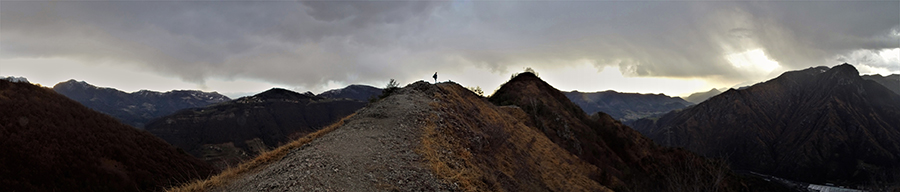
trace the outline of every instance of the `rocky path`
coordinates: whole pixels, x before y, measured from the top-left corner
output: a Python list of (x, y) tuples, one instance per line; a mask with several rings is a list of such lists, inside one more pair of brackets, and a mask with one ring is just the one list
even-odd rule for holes
[(412, 85), (413, 89), (401, 89), (394, 95), (361, 110), (353, 117), (347, 120), (343, 126), (303, 146), (292, 151), (282, 159), (266, 167), (235, 180), (228, 185), (212, 191), (395, 191), (453, 191), (455, 187), (439, 179), (426, 167), (423, 158), (414, 151), (418, 145), (424, 123), (423, 118), (428, 114), (433, 112), (429, 104), (433, 100), (421, 91), (437, 88), (430, 84), (421, 82)]

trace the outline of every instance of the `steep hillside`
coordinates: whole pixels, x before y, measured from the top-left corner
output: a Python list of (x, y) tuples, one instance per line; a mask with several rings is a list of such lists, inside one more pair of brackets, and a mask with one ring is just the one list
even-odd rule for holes
[(659, 143), (671, 146), (679, 146), (707, 156), (726, 158), (735, 167), (781, 177), (815, 183), (825, 183), (854, 184), (896, 182), (900, 179), (900, 108), (900, 97), (876, 82), (862, 79), (855, 68), (847, 63), (830, 68), (823, 67), (787, 72), (776, 78), (742, 90), (731, 89), (700, 104), (684, 110), (670, 113), (657, 120), (643, 120), (634, 127)]
[[(637, 132), (601, 112), (589, 117), (584, 113), (562, 93), (533, 74), (527, 72), (518, 75), (501, 87), (489, 100), (495, 104), (520, 106), (527, 115), (523, 116), (530, 120), (528, 125), (540, 131), (556, 144), (587, 162), (597, 166), (603, 171), (602, 177), (609, 177), (615, 179), (606, 179), (603, 184), (625, 191), (650, 191), (747, 190), (751, 187), (764, 187), (766, 186), (751, 186), (733, 175), (723, 164), (705, 159), (684, 150), (660, 147)], [(621, 180), (624, 184), (619, 186), (607, 180)], [(756, 188), (752, 190), (763, 190)]]
[(371, 98), (376, 97), (382, 94), (382, 89), (366, 85), (351, 85), (341, 89), (335, 89), (324, 92), (317, 96), (329, 98), (346, 98), (358, 100), (363, 101), (367, 101)]
[(714, 88), (706, 92), (701, 92), (693, 93), (684, 99), (687, 101), (693, 103), (698, 104), (712, 97), (722, 93), (723, 92), (719, 90)]
[(882, 76), (877, 74), (875, 75), (866, 75), (862, 76), (863, 79), (872, 80), (876, 82), (881, 84), (890, 90), (897, 94), (900, 94), (900, 74), (894, 74), (886, 76)]
[(243, 170), (229, 170), (228, 173), (244, 173), (218, 176), (211, 180), (202, 181), (171, 191), (196, 191), (206, 189), (214, 191), (245, 191), (249, 190), (290, 191), (314, 190), (319, 191), (507, 191), (610, 191), (597, 182), (600, 170), (561, 149), (534, 128), (526, 126), (517, 116), (524, 116), (524, 112), (516, 108), (495, 106), (459, 85), (451, 83), (435, 85), (420, 81), (399, 90), (330, 128), (310, 135), (319, 135), (317, 139), (309, 138), (300, 139), (289, 145), (275, 150), (279, 155), (269, 155), (258, 158), (252, 162), (270, 162), (260, 166), (242, 166)]
[(111, 117), (94, 111), (51, 90), (27, 83), (14, 83), (0, 79), (0, 155), (0, 191), (154, 191), (194, 179), (207, 177), (214, 170), (211, 166), (181, 151), (148, 133), (123, 124)]
[(570, 92), (563, 92), (567, 98), (577, 105), (588, 114), (593, 114), (599, 112), (607, 113), (615, 119), (622, 121), (626, 121), (635, 120), (646, 117), (664, 114), (670, 111), (686, 107), (693, 104), (677, 97), (670, 97), (663, 94), (649, 94), (627, 93), (621, 93), (613, 91), (608, 91), (587, 93), (575, 91)]
[(365, 106), (367, 102), (348, 99), (332, 99), (315, 96), (310, 93), (302, 94), (287, 90), (276, 88), (251, 96), (200, 108), (194, 108), (182, 110), (170, 115), (159, 118), (148, 123), (146, 130), (195, 156), (211, 163), (221, 169), (235, 165), (242, 161), (253, 157), (263, 151), (269, 150), (301, 136), (315, 131)]
[(190, 90), (178, 90), (161, 93), (153, 91), (143, 90), (137, 92), (129, 93), (111, 88), (103, 88), (97, 87), (82, 81), (69, 80), (69, 81), (59, 83), (54, 86), (53, 90), (90, 108), (114, 117), (122, 122), (138, 128), (142, 128), (152, 119), (167, 115), (179, 110), (187, 108), (201, 107), (230, 100), (228, 97), (214, 92), (213, 93)]

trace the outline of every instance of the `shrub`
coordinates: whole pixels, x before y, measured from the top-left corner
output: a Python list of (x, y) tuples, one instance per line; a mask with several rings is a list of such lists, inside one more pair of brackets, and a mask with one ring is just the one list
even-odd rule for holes
[(397, 83), (394, 79), (390, 79), (389, 83), (386, 86), (383, 90), (382, 93), (383, 94), (379, 96), (379, 99), (381, 99), (385, 98), (389, 96), (394, 92), (399, 89), (399, 83)]
[(467, 89), (468, 89), (477, 95), (481, 97), (485, 96), (484, 95), (484, 91), (479, 87), (481, 86), (477, 86), (475, 87), (467, 87)]

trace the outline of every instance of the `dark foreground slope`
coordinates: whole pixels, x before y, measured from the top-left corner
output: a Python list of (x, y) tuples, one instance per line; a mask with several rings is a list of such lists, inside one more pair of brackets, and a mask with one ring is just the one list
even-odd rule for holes
[(170, 145), (148, 133), (123, 124), (111, 117), (94, 111), (51, 90), (26, 83), (13, 83), (0, 79), (0, 191), (153, 191), (194, 179), (207, 177), (214, 170), (211, 166), (180, 151)]
[[(527, 114), (528, 124), (541, 132), (558, 145), (587, 162), (597, 166), (602, 170), (601, 176), (603, 184), (611, 186), (618, 190), (627, 191), (703, 191), (778, 190), (755, 185), (737, 178), (724, 164), (705, 159), (685, 150), (661, 147), (642, 135), (601, 112), (589, 117), (576, 105), (567, 99), (564, 94), (531, 73), (521, 73), (505, 84), (491, 97), (490, 101), (499, 105), (513, 105), (521, 107)], [(618, 185), (616, 180), (621, 180)]]
[(100, 88), (82, 81), (69, 80), (65, 82), (60, 82), (53, 87), (53, 90), (90, 108), (114, 117), (122, 122), (138, 128), (143, 128), (150, 120), (187, 108), (201, 107), (230, 100), (228, 97), (214, 92), (204, 92), (193, 90), (177, 90), (166, 92), (159, 92), (144, 90), (132, 93), (128, 93), (111, 88)]
[(614, 91), (608, 91), (587, 93), (583, 92), (574, 91), (572, 92), (563, 92), (567, 98), (577, 105), (588, 114), (594, 114), (598, 112), (603, 112), (608, 114), (617, 120), (624, 121), (636, 120), (645, 117), (661, 115), (673, 110), (681, 109), (693, 104), (677, 97), (672, 97), (662, 94), (621, 93)]
[(877, 82), (862, 79), (854, 67), (846, 63), (832, 68), (823, 67), (787, 72), (776, 78), (742, 90), (730, 90), (691, 108), (668, 114), (656, 121), (648, 120), (637, 122), (635, 128), (654, 140), (666, 145), (683, 147), (707, 156), (726, 158), (735, 167), (781, 177), (815, 183), (863, 184), (896, 183), (900, 177), (900, 97)]
[(201, 108), (186, 109), (152, 121), (146, 126), (146, 130), (195, 156), (211, 163), (221, 169), (235, 165), (242, 161), (256, 156), (259, 152), (269, 150), (308, 133), (313, 132), (365, 106), (367, 102), (347, 99), (331, 99), (275, 88), (259, 94)]

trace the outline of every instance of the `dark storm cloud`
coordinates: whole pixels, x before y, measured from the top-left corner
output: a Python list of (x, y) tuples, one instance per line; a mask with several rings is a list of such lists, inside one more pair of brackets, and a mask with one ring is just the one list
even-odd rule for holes
[[(310, 88), (332, 81), (348, 83), (382, 81), (389, 78), (412, 80), (434, 71), (457, 71), (467, 65), (505, 72), (508, 65), (558, 65), (587, 60), (598, 66), (618, 66), (626, 75), (682, 77), (721, 77), (743, 82), (751, 78), (728, 63), (724, 55), (761, 48), (788, 70), (817, 65), (835, 65), (827, 59), (872, 56), (864, 53), (899, 47), (900, 2), (635, 2), (451, 1), (404, 1), (372, 2), (345, 1), (273, 2), (113, 2), (4, 2), (0, 9), (0, 57), (66, 57), (91, 60), (108, 60), (139, 66), (199, 83), (209, 78), (247, 78)], [(900, 63), (879, 61), (872, 66), (900, 70)]]

